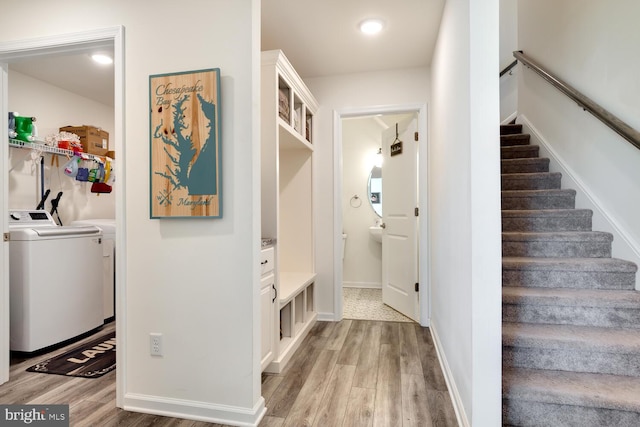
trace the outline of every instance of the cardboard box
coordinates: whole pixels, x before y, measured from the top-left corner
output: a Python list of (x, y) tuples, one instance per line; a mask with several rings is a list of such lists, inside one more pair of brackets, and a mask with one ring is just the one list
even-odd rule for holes
[(108, 132), (93, 126), (83, 125), (85, 126), (67, 126), (61, 128), (58, 130), (73, 133), (79, 136), (84, 152), (87, 153), (102, 156), (106, 155), (109, 150), (109, 136)]

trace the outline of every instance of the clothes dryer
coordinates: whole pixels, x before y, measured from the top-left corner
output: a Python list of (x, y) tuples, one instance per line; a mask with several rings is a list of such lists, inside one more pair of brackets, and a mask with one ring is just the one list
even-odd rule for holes
[(105, 322), (109, 322), (115, 319), (115, 232), (116, 228), (115, 219), (87, 219), (73, 221), (70, 225), (79, 226), (85, 226), (89, 225), (99, 227), (103, 233), (103, 245), (102, 272), (103, 294), (103, 313)]

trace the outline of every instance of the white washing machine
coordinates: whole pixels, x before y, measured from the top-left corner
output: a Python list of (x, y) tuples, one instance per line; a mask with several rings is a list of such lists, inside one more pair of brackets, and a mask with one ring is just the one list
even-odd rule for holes
[(103, 325), (102, 307), (103, 301), (101, 276), (102, 266), (102, 230), (94, 226), (57, 226), (49, 212), (42, 210), (10, 210), (9, 215), (10, 248), (9, 252), (10, 266), (10, 349), (14, 351), (32, 352), (70, 340)]
[(103, 233), (103, 265), (102, 270), (103, 274), (102, 278), (103, 288), (103, 301), (104, 307), (103, 309), (105, 322), (109, 322), (115, 319), (115, 230), (116, 228), (115, 219), (89, 219), (87, 220), (78, 220), (74, 221), (69, 225), (80, 226), (85, 226), (89, 225), (99, 227)]

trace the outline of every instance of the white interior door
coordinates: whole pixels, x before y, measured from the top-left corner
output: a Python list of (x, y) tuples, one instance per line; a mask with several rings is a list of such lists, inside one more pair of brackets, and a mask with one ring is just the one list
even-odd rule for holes
[[(9, 241), (0, 240), (0, 384), (9, 381), (9, 325), (10, 321), (9, 312)], [(2, 217), (0, 220), (0, 230), (1, 234), (8, 233), (8, 162), (8, 133), (4, 131), (0, 140), (0, 170), (2, 174), (0, 178), (0, 213)], [(8, 65), (4, 63), (0, 65), (0, 118), (0, 129), (8, 129), (8, 98), (7, 94), (8, 74)]]
[(383, 302), (406, 316), (419, 322), (418, 295), (414, 286), (418, 281), (418, 246), (417, 231), (418, 219), (415, 211), (418, 205), (417, 171), (418, 157), (418, 143), (415, 139), (417, 128), (417, 114), (383, 132), (382, 137), (383, 162), (382, 169), (382, 203), (384, 228), (382, 240), (382, 288)]

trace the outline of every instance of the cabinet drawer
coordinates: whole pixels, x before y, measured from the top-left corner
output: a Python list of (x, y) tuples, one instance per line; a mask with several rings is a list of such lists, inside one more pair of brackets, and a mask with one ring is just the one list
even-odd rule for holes
[(268, 274), (274, 270), (274, 248), (267, 248), (261, 250), (261, 275)]

